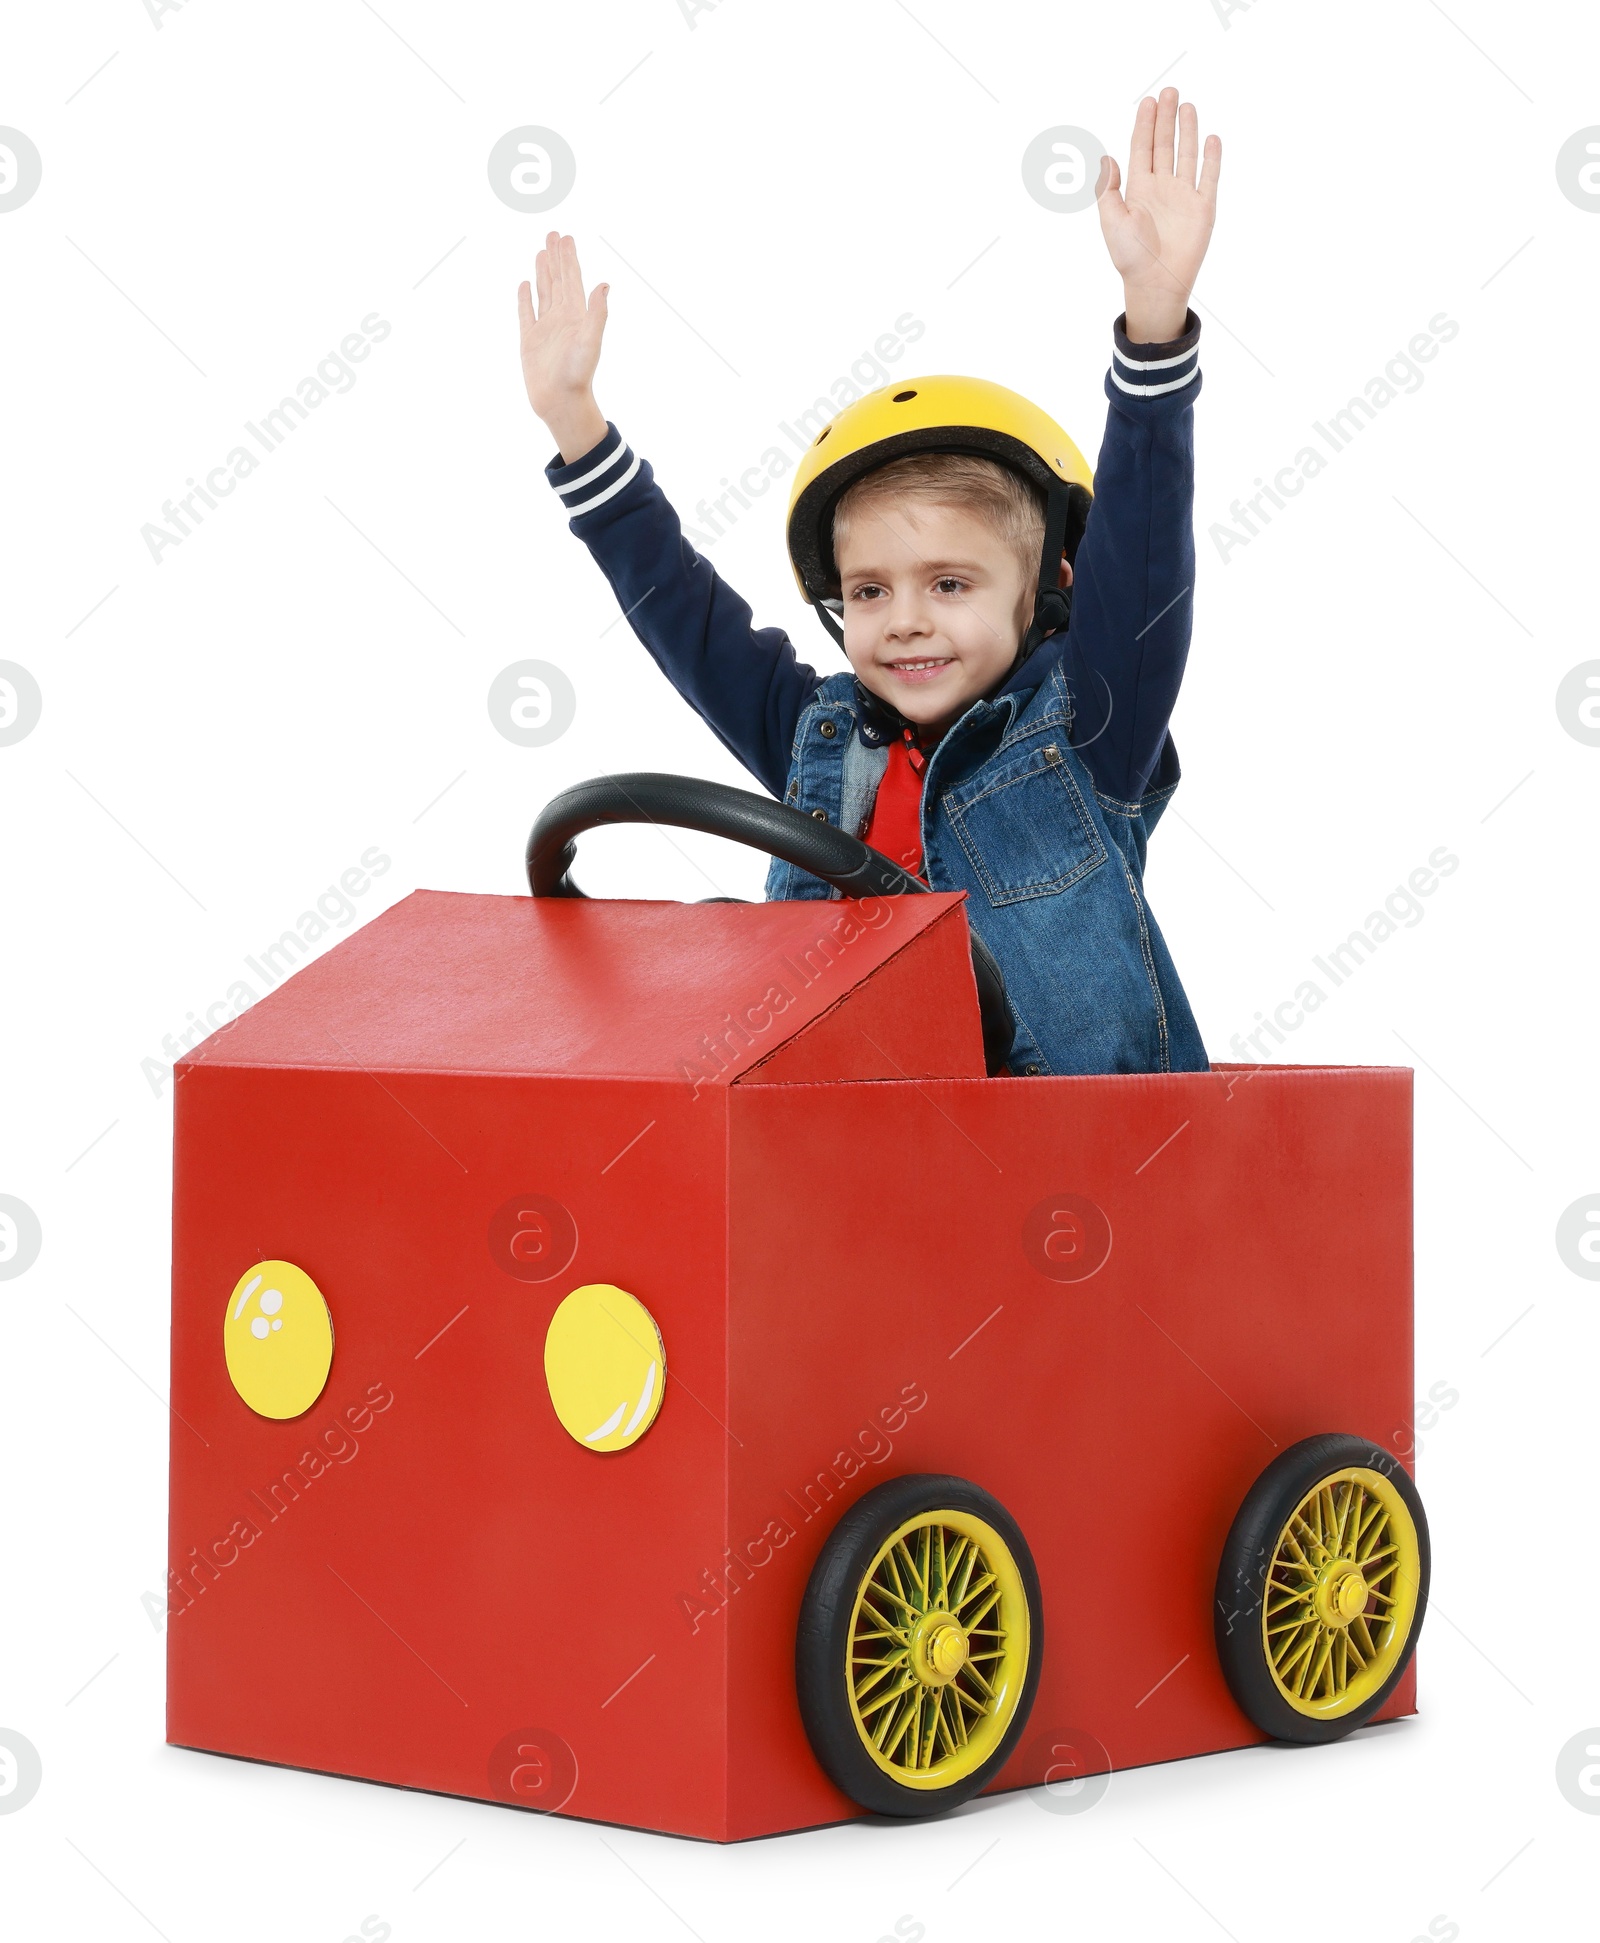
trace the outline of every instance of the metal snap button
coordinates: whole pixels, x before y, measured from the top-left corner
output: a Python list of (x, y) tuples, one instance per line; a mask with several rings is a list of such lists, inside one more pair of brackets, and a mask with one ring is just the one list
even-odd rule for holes
[(819, 732), (824, 738), (833, 739), (837, 733), (836, 723), (825, 718), (819, 725)]
[(828, 820), (825, 810), (819, 808), (812, 811), (811, 814), (814, 819), (824, 822)]

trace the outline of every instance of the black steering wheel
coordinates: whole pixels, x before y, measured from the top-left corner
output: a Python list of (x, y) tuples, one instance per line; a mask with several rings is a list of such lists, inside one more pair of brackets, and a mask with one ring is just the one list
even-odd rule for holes
[[(541, 810), (529, 836), (526, 853), (528, 880), (534, 897), (583, 897), (570, 875), (577, 835), (600, 824), (648, 823), (693, 829), (746, 844), (818, 877), (848, 898), (928, 893), (928, 886), (844, 830), (768, 797), (711, 782), (672, 774), (638, 773), (592, 779), (561, 792)], [(975, 929), (968, 927), (988, 1074), (1004, 1075), (1015, 1032), (1000, 968)]]

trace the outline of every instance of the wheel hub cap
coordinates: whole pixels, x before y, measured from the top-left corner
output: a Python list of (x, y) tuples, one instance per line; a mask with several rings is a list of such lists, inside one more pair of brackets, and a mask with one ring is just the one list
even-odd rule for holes
[(1348, 1561), (1335, 1561), (1322, 1580), (1315, 1600), (1320, 1618), (1329, 1626), (1346, 1627), (1365, 1611), (1369, 1597), (1369, 1586), (1359, 1567)]
[(944, 1686), (954, 1679), (968, 1660), (970, 1648), (966, 1632), (949, 1613), (933, 1613), (925, 1619), (913, 1644), (913, 1663), (919, 1677), (928, 1685)]

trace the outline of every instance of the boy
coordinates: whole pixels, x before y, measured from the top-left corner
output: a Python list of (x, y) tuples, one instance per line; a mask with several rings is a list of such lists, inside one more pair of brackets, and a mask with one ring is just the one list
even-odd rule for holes
[[(1090, 503), (1088, 466), (1058, 425), (1017, 395), (975, 379), (912, 378), (849, 405), (818, 434), (793, 479), (787, 541), (802, 593), (843, 648), (852, 672), (824, 678), (800, 662), (782, 630), (753, 628), (751, 610), (687, 544), (674, 511), (592, 397), (608, 286), (585, 298), (573, 239), (552, 233), (537, 260), (538, 311), (527, 283), (518, 290), (526, 391), (560, 450), (546, 474), (644, 644), (687, 701), (774, 796), (852, 831), (941, 890), (966, 890), (968, 916), (1003, 968), (1017, 1029), (1008, 1064), (1015, 1074), (1207, 1070), (1199, 1030), (1141, 886), (1147, 839), (1180, 777), (1168, 724), (1188, 650), (1193, 573), (1192, 434), (1199, 326), (1187, 304), (1212, 228), (1222, 147), (1214, 134), (1200, 151), (1196, 113), (1169, 88), (1137, 110), (1125, 199), (1115, 161), (1101, 160), (1101, 228), (1126, 292), (1106, 388), (1111, 407)], [(768, 898), (828, 897), (828, 885), (776, 861), (767, 881)]]

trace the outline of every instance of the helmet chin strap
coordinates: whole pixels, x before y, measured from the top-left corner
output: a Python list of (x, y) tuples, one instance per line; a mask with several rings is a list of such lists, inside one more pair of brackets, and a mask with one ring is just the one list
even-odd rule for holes
[(1071, 505), (1070, 491), (1064, 486), (1054, 486), (1049, 490), (1039, 581), (1032, 623), (1021, 641), (1013, 667), (1027, 659), (1049, 634), (1063, 630), (1068, 624), (1071, 608), (1071, 590), (1059, 586), (1060, 568), (1065, 552)]
[(815, 611), (827, 631), (842, 651), (844, 649), (845, 639), (842, 627), (837, 617), (836, 604), (824, 599), (819, 599), (814, 602)]

